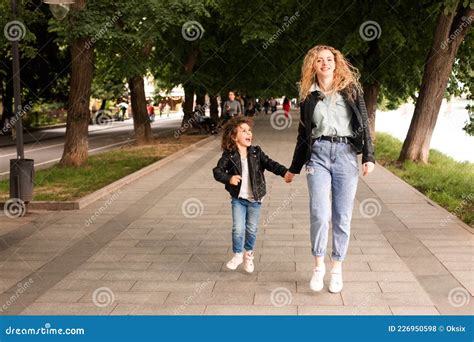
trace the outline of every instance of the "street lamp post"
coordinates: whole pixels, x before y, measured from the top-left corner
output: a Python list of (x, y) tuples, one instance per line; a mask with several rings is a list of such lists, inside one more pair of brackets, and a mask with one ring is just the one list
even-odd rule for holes
[[(10, 160), (10, 195), (11, 201), (15, 202), (21, 216), (25, 214), (26, 210), (25, 204), (32, 200), (34, 171), (34, 160), (24, 158), (24, 149), (23, 132), (22, 115), (23, 115), (21, 103), (20, 72), (19, 39), (11, 39), (12, 47), (13, 84), (14, 92), (14, 99), (15, 107), (13, 120), (15, 121), (16, 136), (17, 158)], [(18, 14), (17, 0), (11, 0), (13, 20), (15, 22)]]
[[(23, 129), (22, 118), (23, 112), (21, 104), (21, 90), (20, 67), (19, 44), (19, 39), (12, 39), (13, 79), (15, 114), (14, 118), (15, 122), (16, 136), (17, 158), (10, 160), (10, 198), (8, 206), (16, 207), (16, 216), (23, 216), (26, 212), (26, 204), (33, 199), (34, 159), (24, 159), (24, 152)], [(60, 20), (64, 18), (69, 11), (69, 5), (74, 4), (75, 0), (45, 0), (44, 3), (49, 4), (53, 16)], [(18, 4), (17, 0), (11, 0), (13, 20), (15, 22), (18, 15)]]

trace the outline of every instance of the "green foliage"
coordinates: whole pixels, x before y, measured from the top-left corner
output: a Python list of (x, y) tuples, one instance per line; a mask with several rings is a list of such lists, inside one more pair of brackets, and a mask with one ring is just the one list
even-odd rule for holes
[[(36, 83), (27, 85), (36, 95), (45, 90), (44, 97), (62, 101), (68, 96), (69, 60), (68, 47), (72, 39), (81, 37), (87, 39), (89, 47), (95, 49), (95, 71), (93, 85), (93, 96), (111, 100), (125, 93), (127, 79), (135, 75), (153, 75), (158, 86), (169, 89), (178, 84), (189, 84), (196, 88), (204, 89), (211, 94), (227, 93), (228, 89), (233, 88), (253, 96), (296, 96), (301, 64), (305, 53), (315, 44), (329, 44), (343, 51), (361, 72), (363, 85), (368, 86), (376, 82), (380, 84), (379, 103), (392, 110), (411, 97), (415, 101), (423, 73), (425, 60), (430, 48), (437, 16), (443, 6), (453, 7), (457, 1), (380, 1), (358, 0), (352, 3), (323, 0), (310, 0), (304, 3), (291, 0), (262, 1), (244, 0), (238, 3), (228, 0), (116, 0), (88, 0), (83, 11), (72, 11), (61, 22), (51, 17), (47, 5), (34, 6), (35, 0), (24, 0), (21, 15), (29, 31), (22, 43), (23, 65), (34, 65), (35, 55), (44, 46), (53, 46), (46, 57), (51, 61), (49, 67), (42, 67), (28, 72)], [(460, 47), (447, 94), (470, 94), (472, 85), (472, 31)], [(374, 20), (381, 28), (380, 38), (373, 40), (364, 40), (360, 34), (361, 24)], [(197, 21), (203, 30), (202, 38), (190, 41), (183, 38), (183, 24)], [(185, 67), (189, 59), (194, 53), (198, 56), (190, 73)], [(8, 56), (10, 46), (1, 35), (0, 46)], [(1, 13), (8, 13), (8, 1), (2, 0), (0, 6)], [(0, 21), (2, 26), (10, 17), (2, 15)], [(48, 31), (50, 41), (45, 41), (45, 24)], [(0, 65), (0, 73), (7, 74), (5, 70)]]

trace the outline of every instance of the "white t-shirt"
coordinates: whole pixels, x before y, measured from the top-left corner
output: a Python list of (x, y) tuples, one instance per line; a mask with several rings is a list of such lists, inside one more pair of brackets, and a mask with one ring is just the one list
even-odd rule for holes
[(245, 159), (241, 159), (242, 173), (241, 186), (238, 198), (248, 199), (247, 200), (251, 201), (254, 199), (251, 185), (250, 180), (248, 164), (248, 158), (243, 158)]

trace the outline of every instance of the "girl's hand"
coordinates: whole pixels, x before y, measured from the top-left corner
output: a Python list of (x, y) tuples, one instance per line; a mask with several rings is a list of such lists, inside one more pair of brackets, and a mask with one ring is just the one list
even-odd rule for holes
[(363, 176), (365, 176), (372, 172), (373, 172), (374, 168), (375, 168), (375, 164), (371, 162), (367, 162), (363, 164)]
[(239, 175), (236, 175), (232, 176), (229, 182), (232, 185), (237, 186), (241, 180), (241, 176)]

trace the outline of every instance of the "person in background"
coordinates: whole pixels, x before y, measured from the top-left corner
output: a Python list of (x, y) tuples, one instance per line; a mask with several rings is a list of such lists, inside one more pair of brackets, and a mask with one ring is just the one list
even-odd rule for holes
[(124, 121), (125, 115), (129, 106), (128, 103), (122, 100), (117, 106), (119, 108), (118, 117), (118, 121)]
[(269, 109), (270, 105), (269, 101), (267, 100), (269, 99), (265, 99), (264, 103), (263, 104), (264, 109), (265, 113), (265, 115), (268, 114)]
[(233, 90), (229, 91), (228, 96), (229, 100), (224, 103), (223, 108), (223, 112), (230, 117), (232, 117), (236, 115), (241, 115), (243, 114), (242, 107), (240, 101), (236, 100), (235, 96), (235, 92)]
[(149, 118), (150, 122), (154, 122), (155, 119), (154, 106), (153, 106), (151, 101), (149, 101), (147, 105), (147, 111)]
[(289, 113), (291, 108), (289, 99), (286, 96), (283, 101), (283, 108), (285, 116), (288, 120), (289, 117)]
[(274, 99), (273, 97), (271, 98), (269, 104), (270, 102), (271, 111), (272, 113), (276, 112), (277, 108), (277, 103), (276, 99)]

